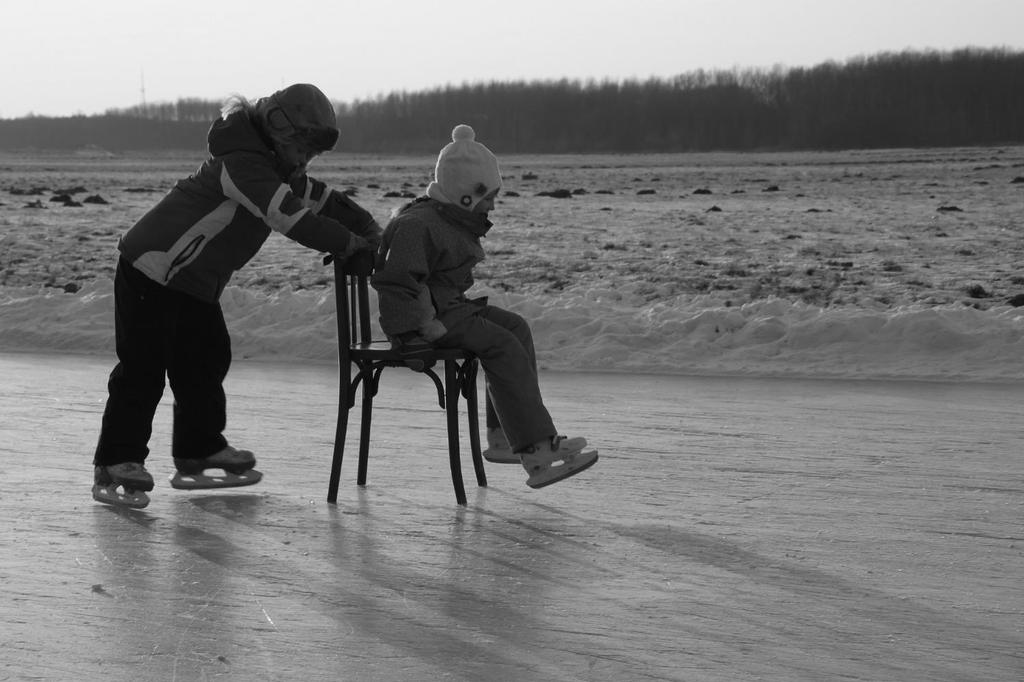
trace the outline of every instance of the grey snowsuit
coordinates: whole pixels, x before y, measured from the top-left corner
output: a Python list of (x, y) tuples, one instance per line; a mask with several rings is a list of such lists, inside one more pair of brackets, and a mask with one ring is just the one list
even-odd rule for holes
[(384, 232), (372, 285), (378, 293), (381, 328), (391, 338), (418, 331), (434, 318), (444, 325), (446, 333), (434, 342), (436, 346), (468, 349), (479, 357), (487, 383), (487, 427), (503, 429), (514, 451), (558, 434), (539, 390), (533, 339), (528, 323), (519, 315), (488, 304), (485, 299), (468, 299), (465, 294), (474, 283), (472, 269), (486, 257), (479, 239), (492, 227), (486, 216), (423, 197), (403, 207)]

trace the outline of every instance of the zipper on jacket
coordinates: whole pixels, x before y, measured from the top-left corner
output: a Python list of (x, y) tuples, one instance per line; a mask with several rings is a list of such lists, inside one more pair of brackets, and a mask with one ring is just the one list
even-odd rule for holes
[(199, 248), (201, 244), (205, 239), (205, 235), (198, 235), (182, 249), (182, 250), (175, 258), (168, 269), (165, 282), (169, 280), (174, 272), (181, 266), (191, 259)]

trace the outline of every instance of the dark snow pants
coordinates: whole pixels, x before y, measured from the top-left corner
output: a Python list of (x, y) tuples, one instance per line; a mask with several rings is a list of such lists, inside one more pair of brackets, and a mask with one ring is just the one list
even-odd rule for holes
[(437, 341), (437, 346), (463, 348), (476, 354), (484, 371), (487, 389), (486, 423), (489, 428), (502, 427), (514, 451), (558, 434), (543, 402), (538, 381), (535, 353), (531, 331), (527, 322), (520, 315), (492, 306), (484, 306), (478, 313), (458, 323)]
[(191, 459), (206, 457), (224, 448), (227, 443), (222, 434), (226, 423), (226, 401), (223, 384), (231, 362), (230, 340), (220, 305), (216, 303), (207, 303), (154, 282), (122, 258), (118, 264), (114, 282), (116, 351), (119, 362), (111, 372), (108, 383), (108, 394), (94, 465), (108, 465), (125, 462), (143, 462), (148, 454), (154, 414), (163, 393), (166, 375), (174, 396), (172, 456)]

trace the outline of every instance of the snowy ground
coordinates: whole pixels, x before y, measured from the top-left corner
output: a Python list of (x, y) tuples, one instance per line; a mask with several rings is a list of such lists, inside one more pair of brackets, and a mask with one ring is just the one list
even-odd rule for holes
[[(1019, 215), (1024, 202), (1024, 147), (768, 154), (535, 157), (504, 158), (505, 194), (493, 216), (496, 226), (486, 240), (489, 259), (479, 269), (479, 292), (533, 320), (542, 365), (547, 369), (665, 373), (1001, 380), (1024, 380), (1024, 313), (1006, 302), (1024, 292), (1024, 239)], [(201, 160), (195, 155), (111, 157), (7, 155), (0, 163), (0, 348), (105, 353), (110, 351), (111, 278), (117, 235)], [(275, 234), (254, 261), (239, 273), (224, 299), (238, 357), (330, 362), (335, 352), (329, 272), (312, 253)], [(381, 221), (405, 199), (387, 194), (420, 193), (433, 159), (349, 157), (338, 152), (318, 162), (317, 174), (339, 187), (349, 188)], [(558, 188), (578, 193), (567, 199), (535, 196)], [(81, 207), (50, 200), (68, 190)], [(90, 196), (100, 196), (107, 204), (83, 203)]]

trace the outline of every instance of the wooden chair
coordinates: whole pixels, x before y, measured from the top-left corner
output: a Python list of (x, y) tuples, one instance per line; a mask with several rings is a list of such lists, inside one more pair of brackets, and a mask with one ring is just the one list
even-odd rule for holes
[[(345, 262), (332, 256), (325, 257), (324, 264), (334, 264), (339, 352), (339, 407), (327, 502), (336, 504), (350, 411), (354, 407), (357, 390), (362, 386), (362, 399), (357, 482), (361, 487), (366, 483), (373, 399), (377, 394), (382, 371), (389, 367), (408, 368), (402, 357), (387, 340), (372, 340), (367, 281), (372, 273), (372, 255), (363, 252)], [(434, 349), (425, 359), (427, 367), (422, 373), (433, 381), (440, 407), (446, 411), (449, 455), (452, 479), (458, 504), (467, 505), (461, 469), (458, 421), (458, 406), (460, 395), (466, 399), (472, 457), (478, 486), (487, 486), (480, 446), (477, 392), (478, 359), (469, 352), (457, 349)], [(443, 363), (444, 383), (433, 368), (436, 363)]]

